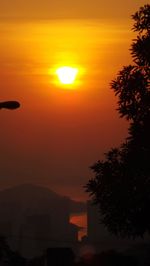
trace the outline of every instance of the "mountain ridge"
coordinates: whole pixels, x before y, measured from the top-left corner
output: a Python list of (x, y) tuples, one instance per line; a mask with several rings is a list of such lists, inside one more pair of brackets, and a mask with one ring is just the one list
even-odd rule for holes
[(61, 195), (50, 189), (46, 187), (27, 183), (19, 185), (18, 185), (1, 190), (0, 191), (0, 210), (5, 204), (5, 207), (9, 205), (13, 206), (14, 205), (18, 206), (18, 208), (25, 207), (35, 210), (42, 209), (48, 210), (48, 208), (52, 208), (53, 205), (57, 205), (68, 206), (70, 214), (73, 213), (78, 213), (85, 212), (86, 210), (86, 204), (83, 202), (79, 201), (75, 201), (66, 196)]

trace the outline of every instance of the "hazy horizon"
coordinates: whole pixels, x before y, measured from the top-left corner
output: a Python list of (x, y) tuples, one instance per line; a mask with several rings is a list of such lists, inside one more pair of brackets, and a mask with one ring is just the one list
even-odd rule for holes
[[(0, 78), (1, 100), (19, 100), (22, 107), (14, 112), (1, 110), (0, 114), (1, 124), (1, 146), (0, 187), (5, 187), (30, 182), (52, 188), (60, 193), (78, 200), (85, 200), (89, 197), (84, 191), (84, 187), (91, 175), (89, 168), (92, 164), (103, 157), (104, 152), (114, 146), (118, 146), (127, 135), (127, 123), (124, 119), (120, 119), (116, 109), (117, 100), (110, 88), (110, 84), (122, 67), (131, 63), (130, 48), (131, 43), (136, 34), (131, 31), (133, 23), (131, 16), (145, 1), (123, 3), (116, 1), (95, 2), (95, 5), (91, 5), (91, 1), (78, 1), (71, 3), (66, 0), (63, 5), (56, 2), (52, 3), (46, 0), (42, 1), (14, 1), (6, 0), (5, 2), (0, 0), (1, 5), (0, 16), (0, 30), (1, 34), (0, 53)], [(73, 88), (69, 90), (59, 84), (56, 76), (55, 69), (64, 65), (70, 65), (78, 68), (78, 76)], [(18, 21), (9, 20), (13, 17)]]
[[(131, 58), (129, 51), (131, 40), (134, 35), (130, 30), (131, 24), (106, 24), (93, 20), (82, 20), (58, 21), (27, 22), (0, 23), (1, 33), (1, 70), (0, 74), (1, 90), (1, 99), (15, 99), (21, 101), (21, 108), (14, 112), (2, 110), (0, 114), (1, 122), (1, 174), (0, 183), (1, 187), (5, 187), (28, 182), (46, 186), (77, 200), (87, 200), (83, 187), (87, 182), (91, 174), (89, 168), (95, 161), (103, 157), (103, 153), (113, 146), (118, 146), (127, 133), (127, 125), (125, 121), (119, 118), (116, 108), (116, 100), (109, 84), (121, 67), (129, 63)], [(55, 77), (52, 71), (55, 66), (63, 64), (77, 65), (80, 69), (78, 82), (74, 90), (65, 90), (53, 82)]]
[[(119, 147), (125, 140), (128, 135), (128, 120), (119, 117), (117, 110), (117, 98), (111, 88), (111, 81), (115, 79), (124, 66), (134, 64), (131, 54), (131, 45), (137, 36), (137, 32), (133, 32), (133, 24), (132, 15), (142, 6), (147, 3), (142, 0), (133, 1), (127, 0), (124, 3), (118, 0), (93, 1), (87, 0), (65, 1), (33, 0), (0, 0), (0, 116), (1, 125), (0, 138), (0, 234), (7, 235), (10, 247), (24, 255), (27, 251), (28, 255), (37, 256), (50, 247), (72, 247), (78, 244), (78, 251), (81, 255), (84, 246), (87, 252), (92, 250), (93, 254), (102, 249), (120, 249), (122, 244), (126, 248), (126, 243), (116, 241), (100, 222), (98, 207), (91, 204), (89, 194), (85, 192), (85, 186), (93, 176), (90, 167), (99, 160), (103, 160), (104, 154), (112, 148)], [(5, 108), (9, 101), (18, 101), (17, 109), (12, 111)], [(119, 226), (116, 231), (122, 230), (115, 215), (111, 230), (115, 232), (115, 226)], [(121, 211), (120, 202), (115, 199), (115, 203), (112, 208), (116, 213), (116, 204)], [(33, 191), (30, 184), (43, 187), (41, 189), (37, 188)], [(130, 227), (130, 220), (126, 219), (125, 226)], [(134, 195), (139, 191), (133, 186)], [(109, 203), (113, 202), (110, 198), (111, 193), (108, 193)], [(105, 208), (107, 202), (103, 199)], [(3, 191), (9, 187), (10, 191)], [(141, 212), (143, 205), (137, 212)], [(130, 231), (132, 236), (132, 223)], [(84, 235), (83, 241), (79, 242)], [(122, 201), (124, 206), (124, 195)]]

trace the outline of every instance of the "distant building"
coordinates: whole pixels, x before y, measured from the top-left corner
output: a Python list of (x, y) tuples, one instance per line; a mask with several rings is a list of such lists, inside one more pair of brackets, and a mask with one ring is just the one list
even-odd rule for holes
[(76, 205), (76, 202), (71, 201), (69, 198), (61, 196), (45, 188), (40, 187), (31, 185), (23, 185), (16, 187), (12, 188), (0, 192), (0, 235), (6, 236), (11, 249), (19, 251), (24, 257), (33, 257), (42, 255), (44, 250), (48, 248), (55, 247), (72, 247), (77, 245), (78, 241), (78, 232), (80, 228), (76, 225), (70, 222), (71, 207), (73, 204), (75, 208), (79, 209), (79, 204)]
[(57, 210), (54, 215), (48, 214), (34, 215), (26, 217), (25, 221), (20, 228), (20, 232), (18, 244), (18, 249), (25, 257), (29, 257), (36, 256), (40, 254), (42, 255), (44, 250), (45, 250), (49, 247), (60, 247), (69, 246), (71, 247), (72, 245), (77, 243), (78, 239), (78, 228), (76, 225), (69, 223), (69, 216), (67, 215), (68, 219), (66, 219), (66, 215), (62, 216), (58, 215), (57, 217), (58, 213)]

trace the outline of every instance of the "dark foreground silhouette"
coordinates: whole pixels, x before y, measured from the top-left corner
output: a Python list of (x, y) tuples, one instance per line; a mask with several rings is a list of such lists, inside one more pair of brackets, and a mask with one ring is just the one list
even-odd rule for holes
[(125, 238), (129, 237), (134, 239), (140, 237), (144, 237), (146, 233), (150, 234), (150, 213), (149, 209), (150, 203), (150, 121), (150, 5), (147, 4), (140, 8), (132, 17), (134, 21), (133, 29), (138, 35), (133, 41), (131, 47), (131, 53), (133, 61), (132, 65), (124, 66), (122, 70), (117, 75), (116, 79), (111, 82), (111, 87), (118, 98), (117, 109), (119, 113), (120, 117), (124, 117), (129, 122), (128, 131), (128, 136), (120, 146), (112, 148), (104, 155), (104, 159), (96, 162), (91, 168), (94, 174), (86, 186), (86, 190), (89, 194), (93, 203), (99, 206), (100, 220), (112, 234)]
[(80, 252), (74, 253), (72, 249), (68, 247), (54, 247), (43, 250), (43, 255), (26, 259), (18, 253), (20, 252), (12, 251), (7, 243), (6, 239), (0, 235), (0, 265), (7, 266), (148, 266), (150, 261), (150, 245), (148, 244), (140, 245), (136, 245), (127, 250), (123, 252), (119, 252), (115, 250), (109, 250), (98, 253), (86, 252), (79, 256)]

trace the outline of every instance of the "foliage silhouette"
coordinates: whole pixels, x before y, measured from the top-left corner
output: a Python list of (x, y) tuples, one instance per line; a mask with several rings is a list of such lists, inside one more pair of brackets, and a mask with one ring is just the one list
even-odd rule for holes
[(91, 168), (95, 176), (91, 178), (86, 186), (86, 190), (90, 195), (93, 202), (98, 205), (100, 212), (100, 219), (110, 232), (123, 237), (142, 237), (146, 232), (150, 233), (150, 213), (149, 209), (150, 203), (150, 132), (150, 5), (147, 4), (140, 8), (132, 17), (134, 21), (133, 30), (139, 34), (133, 42), (131, 46), (131, 53), (133, 60), (133, 65), (126, 66), (120, 71), (115, 80), (111, 82), (111, 87), (118, 98), (118, 111), (121, 117), (125, 117), (129, 122), (128, 136), (123, 144), (118, 148), (113, 148), (105, 154), (105, 160), (96, 162)]

